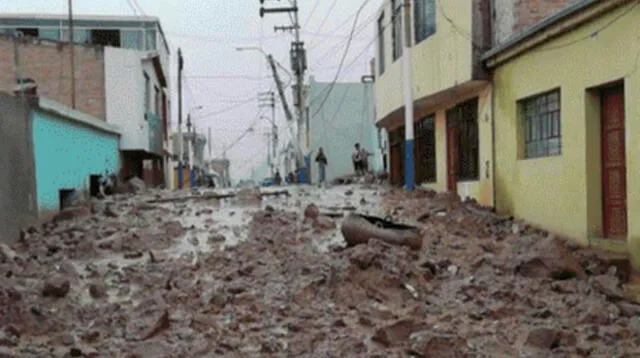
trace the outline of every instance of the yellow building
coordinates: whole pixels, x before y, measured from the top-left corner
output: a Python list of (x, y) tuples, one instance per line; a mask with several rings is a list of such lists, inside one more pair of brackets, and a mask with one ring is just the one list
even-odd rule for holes
[[(473, 197), (484, 205), (493, 206), (493, 177), (491, 105), (491, 85), (487, 74), (480, 65), (480, 55), (491, 46), (491, 20), (489, 0), (473, 1), (413, 0), (411, 4), (411, 51), (414, 109), (416, 183), (439, 191), (450, 190), (457, 191), (461, 197)], [(389, 134), (389, 168), (392, 184), (404, 184), (404, 117), (402, 51), (403, 4), (401, 0), (385, 0), (378, 13), (378, 36), (376, 50), (376, 80), (375, 84), (377, 125), (386, 129)]]
[(563, 235), (574, 238), (585, 244), (596, 239), (605, 239), (609, 242), (625, 242), (640, 263), (640, 223), (629, 219), (640, 214), (640, 170), (636, 170), (640, 164), (640, 140), (634, 139), (640, 130), (640, 2), (620, 0), (582, 0), (543, 21), (539, 24), (483, 55), (486, 65), (493, 71), (496, 175), (496, 209), (502, 213), (509, 213)]

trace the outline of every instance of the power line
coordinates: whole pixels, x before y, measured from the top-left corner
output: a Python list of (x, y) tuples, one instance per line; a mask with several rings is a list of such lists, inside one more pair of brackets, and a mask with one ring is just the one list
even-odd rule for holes
[(138, 16), (138, 11), (132, 1), (133, 0), (126, 0), (128, 5), (129, 5), (129, 7), (133, 10), (134, 16)]
[[(331, 35), (335, 34), (339, 30), (345, 25), (349, 23), (352, 18), (356, 16), (357, 12), (357, 9), (353, 14), (349, 15), (345, 20), (332, 30), (327, 33), (327, 34)], [(312, 46), (310, 46), (310, 51), (318, 47), (325, 42), (324, 41), (324, 40), (316, 44), (312, 44)]]
[(339, 0), (334, 0), (329, 9), (327, 13), (319, 26), (316, 30), (316, 32), (320, 32), (322, 28), (325, 24), (329, 17), (332, 13), (338, 1)]
[(340, 76), (341, 70), (349, 50), (354, 33), (357, 25), (358, 19), (362, 11), (367, 4), (371, 0), (365, 0), (358, 10), (356, 14), (350, 34), (344, 53), (341, 59), (340, 64), (335, 77), (326, 95), (320, 105), (318, 109), (312, 116), (312, 118), (315, 117), (322, 107), (327, 100), (334, 87), (336, 82)]
[[(330, 47), (324, 52), (319, 57), (314, 63), (311, 67), (315, 68), (319, 63), (323, 62), (326, 58), (335, 54), (335, 50), (345, 45), (345, 43), (349, 41), (349, 36), (346, 40), (341, 41)], [(368, 24), (369, 25), (375, 20), (375, 16), (370, 16), (369, 18), (365, 19), (364, 23), (360, 25), (354, 34), (354, 37), (358, 35), (367, 28)]]
[(313, 16), (318, 6), (321, 1), (322, 0), (316, 0), (315, 4), (312, 9), (311, 11), (303, 23), (304, 24), (308, 24), (309, 21)]
[(236, 79), (240, 79), (254, 81), (258, 81), (267, 80), (271, 78), (271, 76), (259, 76), (237, 75), (193, 75), (191, 76), (185, 76), (186, 78), (197, 79), (204, 79), (221, 80)]
[[(370, 47), (379, 37), (379, 32), (381, 31), (378, 31), (378, 32), (363, 49), (345, 68), (346, 69), (351, 68), (362, 55), (367, 52), (367, 51)], [(328, 88), (324, 90), (319, 94), (310, 100), (310, 103), (314, 103), (316, 100), (322, 96), (324, 91), (328, 91)], [(381, 30), (383, 31), (389, 27), (392, 23), (391, 21), (386, 24), (383, 25)], [(334, 80), (333, 83), (337, 82), (337, 80)]]
[(138, 0), (131, 0), (137, 7), (140, 12), (143, 16), (146, 16), (146, 14), (142, 7), (141, 7), (137, 1)]
[(243, 101), (239, 101), (238, 103), (220, 110), (208, 113), (204, 115), (198, 117), (193, 120), (200, 120), (221, 114), (226, 113), (235, 109), (239, 108), (256, 100), (254, 96), (253, 98), (250, 98)]
[(223, 151), (226, 152), (231, 149), (236, 145), (250, 132), (260, 119), (260, 117), (263, 113), (264, 109), (259, 109), (254, 119), (244, 132), (235, 140), (229, 145), (225, 147)]

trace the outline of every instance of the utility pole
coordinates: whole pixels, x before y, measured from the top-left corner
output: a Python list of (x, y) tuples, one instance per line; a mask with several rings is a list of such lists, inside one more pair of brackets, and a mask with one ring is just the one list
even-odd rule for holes
[(76, 109), (76, 94), (75, 71), (75, 60), (74, 37), (74, 26), (73, 21), (72, 0), (68, 0), (69, 24), (69, 40), (70, 56), (71, 90), (71, 105), (72, 109)]
[(275, 173), (275, 163), (277, 144), (277, 126), (275, 120), (275, 94), (273, 91), (259, 93), (259, 100), (264, 102), (260, 104), (260, 107), (270, 107), (272, 112), (270, 121), (271, 125), (272, 132), (270, 136), (272, 141), (271, 146), (271, 150), (269, 153), (271, 159), (270, 161), (271, 173), (272, 177)]
[[(292, 69), (296, 78), (295, 92), (297, 116), (297, 148), (305, 148), (296, 153), (296, 165), (298, 170), (306, 167), (304, 155), (307, 155), (307, 143), (301, 137), (306, 133), (305, 124), (305, 106), (303, 102), (303, 97), (304, 75), (307, 68), (306, 55), (304, 47), (304, 43), (300, 41), (300, 26), (299, 22), (297, 0), (293, 0), (291, 7), (275, 8), (266, 9), (261, 7), (259, 16), (263, 17), (265, 13), (293, 13), (293, 26), (275, 26), (274, 31), (292, 31), (294, 34), (294, 40), (290, 52)], [(260, 4), (264, 4), (264, 0), (260, 0)]]
[(405, 16), (402, 20), (404, 26), (403, 47), (403, 92), (405, 112), (405, 186), (407, 191), (413, 191), (415, 187), (415, 173), (414, 150), (414, 119), (413, 96), (413, 87), (411, 65), (411, 38), (412, 34), (411, 25), (411, 1), (404, 1), (404, 13), (395, 16)]
[(194, 135), (192, 131), (191, 115), (188, 112), (187, 117), (187, 134), (188, 132), (190, 138), (188, 140), (188, 157), (189, 175), (189, 179), (191, 187), (193, 187), (193, 173), (194, 169), (193, 156), (193, 137)]
[(209, 127), (208, 130), (208, 145), (209, 159), (212, 159), (212, 142), (211, 144), (212, 138), (211, 131), (211, 127)]
[(178, 174), (179, 188), (183, 190), (184, 184), (183, 161), (184, 152), (183, 149), (182, 119), (182, 83), (183, 59), (181, 49), (180, 47), (178, 50), (178, 67), (179, 65), (178, 74), (178, 131), (179, 153)]
[(16, 82), (19, 86), (21, 98), (24, 100), (25, 99), (24, 86), (21, 70), (20, 49), (20, 43), (21, 33), (17, 32), (14, 37), (14, 66), (15, 70)]

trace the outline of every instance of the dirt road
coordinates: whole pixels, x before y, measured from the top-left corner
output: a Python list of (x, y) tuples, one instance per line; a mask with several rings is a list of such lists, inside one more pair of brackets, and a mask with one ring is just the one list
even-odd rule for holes
[[(0, 247), (0, 357), (457, 357), (640, 357), (640, 306), (635, 305), (624, 285), (629, 277), (628, 261), (559, 241), (540, 231), (442, 195), (393, 193), (378, 187), (342, 186), (329, 189), (309, 188), (290, 189), (290, 196), (262, 196), (249, 190), (225, 200), (210, 199), (211, 193), (198, 193), (183, 201), (186, 193), (152, 192), (135, 196), (120, 196), (93, 203), (93, 213), (78, 210), (64, 220), (28, 231), (17, 245)], [(341, 216), (354, 211), (390, 217), (420, 227), (425, 234), (421, 252), (376, 241), (346, 249), (339, 230)], [(305, 219), (305, 207), (314, 202), (314, 219)]]

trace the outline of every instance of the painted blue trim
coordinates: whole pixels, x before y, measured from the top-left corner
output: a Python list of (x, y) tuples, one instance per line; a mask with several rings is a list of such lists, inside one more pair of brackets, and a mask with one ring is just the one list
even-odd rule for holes
[(191, 169), (190, 172), (190, 186), (191, 188), (195, 188), (196, 186), (196, 173), (195, 169)]
[(415, 172), (414, 149), (414, 139), (407, 139), (405, 143), (405, 186), (406, 190), (411, 191), (415, 190)]

